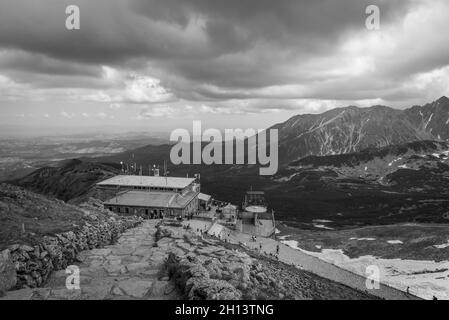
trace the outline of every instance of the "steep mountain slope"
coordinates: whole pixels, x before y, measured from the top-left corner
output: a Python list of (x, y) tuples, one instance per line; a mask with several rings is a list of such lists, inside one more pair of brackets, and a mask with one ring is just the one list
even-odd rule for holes
[(415, 106), (403, 112), (412, 125), (416, 128), (418, 132), (427, 133), (431, 134), (436, 139), (449, 139), (449, 98), (444, 96), (439, 99), (423, 106)]
[(375, 106), (368, 108), (349, 107), (333, 109), (321, 114), (310, 114), (294, 116), (285, 122), (274, 126), (269, 129), (279, 129), (279, 157), (282, 164), (310, 155), (327, 155), (349, 153), (372, 147), (381, 147), (419, 140), (437, 140), (449, 138), (449, 98), (443, 97), (433, 103), (422, 106), (417, 106), (404, 110), (398, 110), (383, 106)]

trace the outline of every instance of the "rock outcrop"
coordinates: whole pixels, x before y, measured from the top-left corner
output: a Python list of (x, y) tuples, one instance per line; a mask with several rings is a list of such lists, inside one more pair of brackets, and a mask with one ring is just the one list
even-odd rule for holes
[(180, 227), (159, 225), (157, 233), (157, 249), (168, 254), (166, 262), (166, 270), (169, 277), (186, 299), (198, 300), (281, 299), (373, 299), (374, 297), (304, 271), (256, 253), (251, 252), (239, 246), (212, 239), (206, 239)]
[(268, 129), (277, 129), (279, 133), (279, 156), (280, 164), (286, 164), (310, 155), (322, 156), (355, 152), (371, 147), (381, 147), (423, 140), (446, 140), (449, 136), (449, 130), (447, 124), (449, 120), (449, 100), (446, 96), (423, 106), (416, 106), (403, 110), (399, 110), (384, 106), (374, 106), (367, 108), (359, 108), (354, 106), (332, 109), (320, 114), (307, 114), (297, 115)]

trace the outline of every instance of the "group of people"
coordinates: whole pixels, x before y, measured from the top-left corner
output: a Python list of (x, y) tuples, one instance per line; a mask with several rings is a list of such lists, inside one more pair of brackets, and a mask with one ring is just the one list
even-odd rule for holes
[[(277, 259), (279, 258), (280, 248), (279, 244), (277, 244), (276, 247), (276, 255), (275, 255)], [(256, 235), (252, 235), (251, 238), (251, 242), (257, 242), (257, 238)], [(262, 252), (263, 246), (261, 241), (259, 244), (259, 250), (261, 254)], [(272, 255), (274, 254), (269, 254)]]

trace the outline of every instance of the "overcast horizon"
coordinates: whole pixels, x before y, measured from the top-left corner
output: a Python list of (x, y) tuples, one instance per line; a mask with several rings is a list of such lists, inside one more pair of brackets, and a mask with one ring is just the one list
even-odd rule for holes
[[(99, 131), (111, 132), (132, 131), (166, 132), (179, 127), (190, 128), (193, 120), (202, 120), (205, 127), (226, 128), (266, 128), (297, 114), (320, 113), (333, 108), (351, 105), (366, 107), (379, 104), (402, 109), (431, 102), (449, 93), (449, 43), (445, 30), (449, 7), (449, 2), (442, 0), (380, 0), (260, 1), (160, 0), (93, 1), (82, 0), (64, 1), (50, 0), (30, 1), (20, 0), (0, 0), (0, 82), (1, 134), (18, 132), (22, 134)], [(380, 7), (380, 30), (368, 30), (365, 25), (367, 6), (372, 4)], [(80, 10), (80, 30), (69, 30), (65, 27), (68, 5), (77, 5)]]

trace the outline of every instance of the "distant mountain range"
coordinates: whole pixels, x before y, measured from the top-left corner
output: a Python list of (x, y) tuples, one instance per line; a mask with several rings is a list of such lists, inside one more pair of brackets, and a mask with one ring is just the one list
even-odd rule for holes
[(274, 177), (259, 177), (257, 166), (237, 165), (171, 165), (169, 157), (171, 145), (151, 145), (108, 156), (67, 161), (57, 167), (43, 168), (12, 182), (39, 193), (52, 195), (63, 200), (78, 203), (93, 197), (105, 200), (92, 187), (95, 183), (118, 173), (123, 162), (129, 165), (134, 164), (147, 176), (150, 165), (167, 163), (169, 175), (178, 176), (201, 174), (202, 192), (209, 193), (217, 199), (240, 204), (245, 191), (251, 188), (265, 190), (268, 201), (279, 219), (307, 227), (303, 223), (317, 218), (333, 220), (335, 226), (357, 225), (415, 221), (428, 222), (447, 222), (449, 215), (449, 140), (449, 98), (443, 97), (432, 103), (403, 110), (380, 106), (365, 108), (349, 107), (336, 109), (317, 115), (300, 115), (272, 127), (279, 129), (280, 148), (279, 152), (280, 168)]
[(279, 159), (283, 164), (311, 155), (333, 155), (359, 151), (371, 147), (381, 147), (421, 140), (444, 140), (449, 139), (449, 98), (442, 97), (434, 102), (421, 106), (416, 106), (403, 110), (399, 110), (384, 106), (375, 106), (367, 108), (360, 108), (353, 106), (333, 109), (320, 114), (313, 114), (297, 115), (282, 123), (274, 125), (270, 129), (279, 129)]

